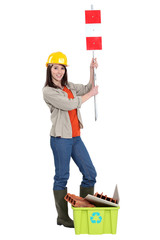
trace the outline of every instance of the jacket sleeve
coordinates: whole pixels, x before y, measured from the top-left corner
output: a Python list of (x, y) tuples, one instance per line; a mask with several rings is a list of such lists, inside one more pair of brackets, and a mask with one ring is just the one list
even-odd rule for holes
[(73, 85), (72, 86), (76, 91), (76, 95), (78, 96), (82, 96), (89, 92), (91, 90), (92, 86), (92, 85), (93, 84), (89, 83), (86, 85), (81, 84), (77, 84), (69, 83)]
[(66, 111), (68, 111), (79, 108), (81, 107), (82, 101), (80, 96), (78, 96), (73, 99), (68, 99), (68, 97), (62, 95), (57, 91), (56, 91), (50, 87), (47, 87), (43, 88), (43, 97), (46, 103), (48, 103), (55, 107), (55, 108), (60, 109)]

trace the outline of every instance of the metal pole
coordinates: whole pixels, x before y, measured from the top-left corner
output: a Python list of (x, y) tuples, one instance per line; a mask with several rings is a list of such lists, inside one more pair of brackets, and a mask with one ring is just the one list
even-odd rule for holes
[[(97, 119), (97, 107), (96, 100), (96, 96), (94, 96), (94, 103), (95, 117), (95, 122)], [(96, 82), (96, 75), (95, 68), (93, 69), (94, 73), (93, 75), (94, 81), (94, 87), (96, 85), (95, 80)], [(91, 10), (93, 10), (93, 3), (91, 6)], [(94, 49), (93, 51), (93, 60), (94, 58)]]
[[(96, 96), (94, 96), (94, 103), (95, 117), (95, 122), (97, 119), (97, 107), (96, 100)], [(95, 68), (92, 70), (94, 71), (93, 75), (94, 81), (94, 86), (96, 86), (96, 75)], [(94, 58), (94, 50), (93, 52), (93, 60)]]

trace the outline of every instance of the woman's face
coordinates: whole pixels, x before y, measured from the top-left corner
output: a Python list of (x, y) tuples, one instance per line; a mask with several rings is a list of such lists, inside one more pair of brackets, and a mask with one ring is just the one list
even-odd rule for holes
[(65, 73), (65, 67), (62, 65), (58, 64), (54, 64), (51, 68), (52, 81), (61, 82), (62, 79)]

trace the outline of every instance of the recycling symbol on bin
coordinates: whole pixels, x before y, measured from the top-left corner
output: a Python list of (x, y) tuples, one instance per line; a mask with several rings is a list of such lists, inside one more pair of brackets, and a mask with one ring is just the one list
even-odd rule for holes
[(102, 217), (101, 217), (99, 212), (94, 212), (90, 218), (91, 222), (94, 223), (98, 223), (98, 224), (102, 221)]

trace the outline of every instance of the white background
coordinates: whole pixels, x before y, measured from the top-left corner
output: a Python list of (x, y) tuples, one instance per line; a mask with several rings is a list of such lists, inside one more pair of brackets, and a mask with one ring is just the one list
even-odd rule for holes
[[(159, 228), (159, 201), (160, 197), (159, 190), (160, 130), (160, 12), (159, 1), (137, 0), (131, 1), (127, 0), (97, 1), (50, 0), (40, 1), (32, 0), (25, 1), (3, 1), (0, 5), (1, 40), (0, 49), (0, 79), (1, 83), (0, 94), (0, 122), (1, 153), (0, 160), (0, 213), (1, 223), (0, 238), (4, 240), (14, 239), (21, 240), (43, 239), (50, 240), (56, 236), (68, 239), (109, 239), (126, 240), (151, 238), (155, 240), (160, 239)], [(50, 53), (57, 51), (63, 51), (67, 56), (69, 65), (68, 70), (69, 81), (86, 84), (89, 79), (89, 68), (92, 52), (86, 51), (84, 11), (89, 10), (92, 3), (95, 9), (101, 9), (102, 23), (103, 50), (95, 52), (99, 65), (97, 76), (99, 88), (99, 94), (97, 98), (98, 110), (98, 121), (94, 122), (94, 115), (93, 98), (83, 104), (81, 110), (84, 126), (81, 134), (90, 154), (98, 174), (95, 191), (112, 196), (116, 182), (118, 184), (121, 201), (118, 219), (117, 235), (103, 235), (99, 236), (81, 235), (75, 235), (74, 230), (62, 227), (56, 225), (56, 213), (52, 191), (54, 168), (53, 158), (49, 143), (49, 134), (51, 126), (49, 109), (43, 100), (42, 91), (46, 75), (46, 69), (45, 64)], [(70, 193), (79, 194), (79, 187), (82, 177), (74, 163), (71, 161), (68, 189)], [(69, 204), (69, 211), (72, 218), (72, 210)]]

